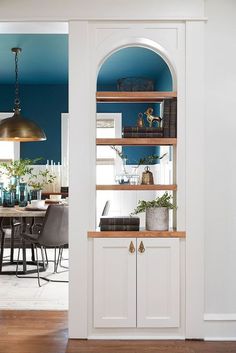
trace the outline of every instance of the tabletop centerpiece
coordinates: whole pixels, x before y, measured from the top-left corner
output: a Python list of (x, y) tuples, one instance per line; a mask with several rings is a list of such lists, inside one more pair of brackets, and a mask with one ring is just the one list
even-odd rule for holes
[(0, 163), (0, 175), (5, 178), (7, 183), (7, 187), (4, 187), (4, 183), (1, 183), (2, 193), (2, 205), (5, 207), (14, 207), (15, 204), (18, 204), (23, 207), (27, 205), (28, 200), (27, 183), (24, 182), (23, 178), (27, 175), (31, 174), (33, 167), (32, 165), (36, 163), (40, 158), (35, 159), (23, 159)]

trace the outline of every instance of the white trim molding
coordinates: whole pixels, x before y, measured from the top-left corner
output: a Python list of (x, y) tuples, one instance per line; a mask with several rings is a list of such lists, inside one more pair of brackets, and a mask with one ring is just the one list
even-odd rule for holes
[(236, 313), (205, 313), (204, 316), (204, 321), (236, 321)]
[(96, 335), (95, 335), (88, 336), (88, 339), (93, 340), (136, 340), (168, 340), (185, 340), (185, 336), (180, 336), (176, 335), (176, 336), (161, 336), (153, 335), (155, 336), (149, 335), (136, 335), (138, 336), (133, 335), (129, 335), (125, 336), (121, 335), (118, 336), (114, 335), (108, 336), (110, 335), (100, 335), (102, 336)]
[(205, 336), (204, 341), (236, 341), (236, 337), (235, 336), (233, 337), (206, 337)]

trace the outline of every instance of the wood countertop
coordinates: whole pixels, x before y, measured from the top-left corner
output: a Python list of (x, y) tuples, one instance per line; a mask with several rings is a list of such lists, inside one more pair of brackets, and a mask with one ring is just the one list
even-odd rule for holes
[(88, 233), (88, 237), (91, 238), (143, 238), (185, 238), (186, 236), (186, 232), (184, 231), (171, 230), (165, 231), (155, 231), (141, 230), (139, 231), (89, 231)]

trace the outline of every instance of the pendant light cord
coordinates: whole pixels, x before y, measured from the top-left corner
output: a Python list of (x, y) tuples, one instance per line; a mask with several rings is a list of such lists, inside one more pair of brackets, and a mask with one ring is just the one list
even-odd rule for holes
[(15, 52), (15, 92), (14, 107), (14, 111), (18, 112), (20, 111), (20, 107), (19, 90), (19, 86), (18, 69), (18, 52)]

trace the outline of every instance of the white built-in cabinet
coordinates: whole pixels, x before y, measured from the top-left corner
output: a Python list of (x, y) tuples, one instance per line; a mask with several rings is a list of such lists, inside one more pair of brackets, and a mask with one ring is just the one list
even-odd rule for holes
[(180, 288), (179, 239), (149, 238), (99, 238), (94, 240), (94, 328), (134, 327), (143, 328), (148, 327), (152, 328), (175, 327), (179, 327), (180, 296), (179, 296)]

